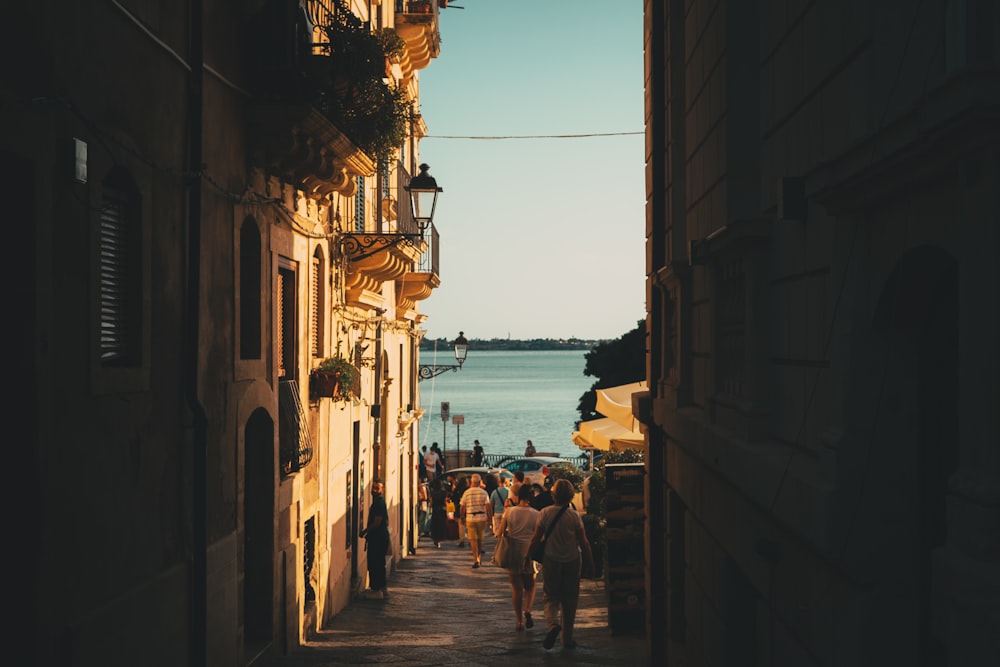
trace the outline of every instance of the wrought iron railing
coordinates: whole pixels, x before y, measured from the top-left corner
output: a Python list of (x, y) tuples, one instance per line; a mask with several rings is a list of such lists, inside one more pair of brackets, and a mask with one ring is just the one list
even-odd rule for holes
[(409, 202), (409, 194), (406, 188), (411, 179), (411, 175), (401, 161), (397, 161), (395, 191), (395, 195), (397, 202), (397, 233), (415, 235), (419, 234), (419, 229), (417, 224), (412, 215), (411, 206)]
[(300, 399), (298, 384), (298, 380), (279, 380), (279, 460), (282, 477), (296, 473), (307, 465), (311, 461), (313, 454), (313, 445), (304, 408)]
[(432, 222), (425, 231), (424, 238), (427, 244), (427, 249), (421, 256), (418, 268), (419, 272), (431, 273), (435, 275), (440, 275), (439, 266), (439, 234)]
[[(503, 454), (484, 454), (484, 465), (491, 467), (503, 467), (503, 463), (522, 457), (517, 455)], [(586, 469), (589, 465), (590, 458), (588, 454), (582, 454), (577, 456), (567, 456), (562, 458), (572, 462), (582, 469)]]

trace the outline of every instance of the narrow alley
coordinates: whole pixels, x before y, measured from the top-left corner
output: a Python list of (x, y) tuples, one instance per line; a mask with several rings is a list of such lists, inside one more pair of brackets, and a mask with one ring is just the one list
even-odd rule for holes
[(542, 582), (540, 576), (533, 613), (535, 627), (516, 632), (507, 575), (503, 570), (487, 563), (495, 541), (488, 538), (483, 568), (472, 569), (468, 546), (459, 548), (456, 542), (446, 542), (437, 550), (428, 538), (421, 538), (417, 553), (401, 561), (389, 578), (390, 597), (386, 600), (355, 600), (333, 620), (330, 625), (295, 653), (266, 663), (266, 667), (326, 667), (361, 664), (424, 666), (511, 665), (648, 665), (646, 640), (641, 634), (610, 632), (603, 580), (583, 580), (575, 636), (578, 646), (565, 650), (558, 641), (548, 652), (541, 646), (546, 633), (542, 603)]

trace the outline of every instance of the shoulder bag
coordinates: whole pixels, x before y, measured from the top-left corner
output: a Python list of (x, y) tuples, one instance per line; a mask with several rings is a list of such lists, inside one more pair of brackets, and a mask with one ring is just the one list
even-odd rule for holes
[(530, 558), (536, 562), (543, 563), (546, 542), (554, 527), (557, 522), (568, 507), (568, 505), (562, 508), (556, 515), (547, 529), (543, 537), (539, 542), (532, 545), (529, 550)]
[(508, 539), (506, 530), (498, 536), (497, 541), (491, 560), (494, 565), (503, 568), (510, 568), (509, 557), (510, 553)]

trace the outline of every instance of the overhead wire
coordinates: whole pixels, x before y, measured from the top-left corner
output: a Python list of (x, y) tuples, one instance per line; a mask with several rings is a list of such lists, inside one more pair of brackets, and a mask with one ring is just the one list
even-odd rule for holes
[(621, 136), (644, 135), (646, 131), (633, 131), (628, 132), (589, 133), (569, 134), (531, 135), (425, 135), (422, 139), (449, 139), (472, 140), (507, 140), (530, 139), (569, 139), (602, 137)]

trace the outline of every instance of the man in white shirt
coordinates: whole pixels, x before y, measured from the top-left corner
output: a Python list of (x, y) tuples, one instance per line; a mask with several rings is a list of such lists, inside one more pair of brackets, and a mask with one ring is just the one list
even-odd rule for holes
[(462, 496), (460, 502), (460, 512), (465, 522), (471, 550), (474, 560), (472, 568), (476, 569), (480, 567), (480, 560), (482, 553), (482, 545), (485, 534), (486, 526), (492, 522), (492, 504), (487, 493), (483, 487), (481, 475), (477, 474), (472, 474), (469, 487)]
[(437, 467), (440, 462), (440, 458), (436, 451), (436, 447), (437, 443), (433, 443), (432, 447), (424, 456), (423, 462), (428, 482), (433, 481), (436, 475)]

